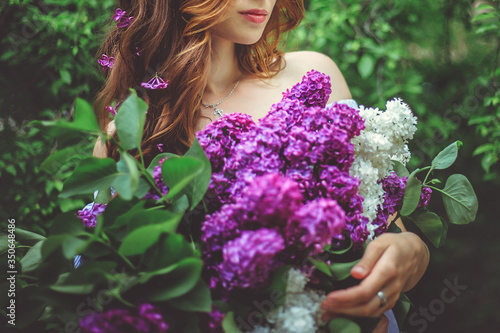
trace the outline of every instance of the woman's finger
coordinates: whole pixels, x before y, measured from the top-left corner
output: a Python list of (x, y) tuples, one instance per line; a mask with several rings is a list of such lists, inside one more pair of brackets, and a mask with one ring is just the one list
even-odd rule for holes
[(399, 273), (397, 268), (393, 263), (397, 254), (393, 253), (394, 251), (389, 250), (385, 252), (371, 272), (359, 285), (346, 289), (334, 291), (328, 294), (325, 301), (338, 308), (359, 306), (368, 302), (382, 289), (386, 289), (391, 292), (395, 292), (399, 295), (401, 287), (399, 280), (397, 278)]
[(345, 316), (362, 317), (379, 317), (386, 311), (392, 308), (399, 298), (399, 291), (393, 286), (389, 285), (382, 289), (385, 299), (381, 299), (377, 294), (373, 295), (368, 302), (351, 306), (344, 306), (337, 303), (333, 303), (325, 299), (321, 306), (323, 310), (327, 311), (327, 313), (333, 313)]
[(385, 251), (388, 246), (380, 237), (370, 243), (369, 243), (359, 263), (354, 266), (351, 270), (351, 274), (354, 278), (358, 279), (362, 279), (366, 277), (371, 271)]

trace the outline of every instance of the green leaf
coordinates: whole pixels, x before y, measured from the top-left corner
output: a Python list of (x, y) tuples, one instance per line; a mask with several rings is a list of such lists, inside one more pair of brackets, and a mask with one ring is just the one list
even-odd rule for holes
[(167, 198), (172, 198), (183, 191), (187, 186), (195, 177), (203, 172), (204, 168), (203, 161), (192, 157), (186, 156), (181, 158), (170, 158), (165, 161), (162, 166), (162, 176), (165, 183), (169, 189), (167, 196)]
[(82, 254), (82, 253), (85, 249), (87, 247), (88, 243), (87, 241), (74, 237), (70, 237), (68, 236), (62, 243), (62, 252), (65, 258), (69, 260), (73, 259), (76, 255)]
[(435, 169), (440, 170), (445, 169), (451, 166), (455, 161), (457, 157), (459, 148), (463, 145), (461, 141), (456, 141), (441, 151), (433, 160), (431, 164), (431, 169)]
[(81, 98), (77, 98), (75, 105), (75, 113), (74, 120), (71, 127), (84, 131), (96, 131), (96, 132), (100, 131), (100, 128), (92, 106), (87, 102)]
[(459, 174), (451, 175), (446, 182), (445, 187), (443, 190), (443, 200), (446, 211), (451, 222), (455, 224), (467, 224), (474, 221), (478, 210), (478, 203), (477, 198), (472, 186), (469, 181), (464, 175)]
[(129, 153), (125, 152), (120, 152), (121, 159), (117, 164), (118, 173), (111, 185), (119, 194), (125, 200), (131, 200), (138, 189), (140, 176), (136, 161)]
[(34, 241), (38, 242), (42, 240), (46, 239), (46, 237), (36, 233), (22, 229), (16, 227), (16, 238), (17, 240), (30, 241)]
[(333, 277), (331, 270), (330, 272), (330, 267), (324, 261), (313, 259), (315, 258), (309, 258), (309, 260), (316, 268), (318, 270), (327, 275), (331, 277)]
[(135, 90), (131, 90), (130, 96), (123, 102), (119, 108), (115, 119), (116, 129), (121, 145), (125, 150), (129, 150), (140, 147), (142, 139), (146, 115), (148, 108), (147, 103), (138, 97)]
[(71, 84), (72, 78), (71, 79), (71, 74), (66, 70), (64, 69), (60, 69), (59, 74), (60, 72), (61, 81), (66, 84)]
[(409, 172), (405, 166), (400, 162), (395, 160), (391, 160), (392, 164), (393, 162), (393, 167), (394, 171), (398, 177), (407, 177), (409, 176)]
[(349, 238), (349, 246), (345, 248), (339, 250), (335, 250), (330, 247), (331, 248), (327, 249), (328, 252), (337, 255), (341, 255), (346, 253), (351, 250), (353, 246), (353, 242), (351, 238)]
[(361, 329), (358, 324), (357, 325), (354, 321), (344, 318), (338, 318), (331, 320), (328, 325), (328, 327), (331, 333), (361, 333)]
[(147, 169), (148, 170), (149, 170), (152, 174), (155, 168), (155, 167), (159, 165), (159, 161), (162, 159), (173, 157), (176, 158), (180, 158), (180, 156), (174, 154), (168, 153), (162, 153), (155, 156), (155, 157), (150, 164)]
[(439, 216), (432, 212), (426, 212), (419, 215), (415, 220), (416, 225), (422, 232), (433, 244), (437, 248), (439, 247), (441, 242), (441, 238), (443, 234), (443, 229), (444, 229), (442, 220)]
[(7, 234), (3, 233), (1, 234), (0, 235), (0, 253), (2, 253), (7, 250), (8, 250), (9, 246), (8, 238)]
[(64, 235), (62, 234), (71, 235), (77, 235), (83, 232), (84, 230), (81, 220), (76, 217), (74, 213), (64, 213), (56, 216), (53, 223), (49, 230), (49, 235), (51, 235), (49, 238), (56, 235)]
[(370, 55), (368, 54), (364, 54), (361, 58), (358, 63), (358, 71), (361, 77), (364, 79), (368, 78), (374, 71), (375, 66), (375, 62), (374, 58)]
[(232, 312), (228, 312), (225, 316), (222, 322), (222, 327), (225, 333), (241, 333), (241, 332), (237, 326), (237, 325), (234, 318), (234, 313)]
[(407, 296), (403, 293), (401, 293), (400, 296), (393, 309), (394, 314), (399, 327), (403, 327), (404, 324), (407, 316), (412, 305), (410, 301)]
[(330, 265), (330, 270), (332, 275), (334, 279), (338, 281), (343, 280), (351, 276), (350, 270), (360, 261), (360, 259), (352, 262), (342, 263), (334, 263)]
[(72, 146), (57, 151), (52, 154), (45, 159), (40, 166), (40, 169), (50, 174), (54, 174), (59, 171), (64, 164), (73, 156), (77, 153), (74, 147)]
[(97, 121), (94, 111), (91, 105), (83, 99), (77, 98), (75, 103), (74, 122), (69, 122), (65, 120), (49, 121), (34, 121), (31, 125), (37, 125), (39, 124), (43, 126), (48, 127), (69, 131), (75, 131), (82, 132), (86, 134), (91, 133), (99, 134), (101, 131)]
[(210, 161), (206, 155), (197, 138), (195, 138), (194, 142), (188, 151), (185, 156), (190, 156), (202, 161), (203, 165), (202, 170), (187, 186), (186, 190), (184, 191), (188, 196), (189, 200), (191, 203), (190, 210), (193, 210), (203, 198), (207, 190), (211, 180), (211, 176), (212, 172), (211, 165)]
[(399, 226), (394, 222), (396, 221), (393, 221), (393, 222), (389, 224), (387, 231), (387, 232), (396, 233), (401, 233), (402, 231)]
[(481, 145), (475, 149), (472, 155), (475, 156), (491, 151), (495, 151), (497, 146), (491, 143), (487, 143), (482, 145)]
[(186, 294), (180, 297), (169, 300), (169, 305), (177, 309), (190, 312), (211, 312), (212, 301), (211, 300), (210, 290), (204, 281), (201, 278), (197, 283), (193, 289), (192, 289)]
[(110, 158), (101, 159), (97, 158), (87, 158), (80, 163), (76, 168), (64, 184), (63, 190), (60, 195), (60, 197), (65, 198), (81, 194), (88, 194), (92, 193), (97, 189), (108, 188), (117, 176), (116, 173), (117, 171), (115, 161)]
[(162, 284), (162, 287), (152, 292), (152, 293), (148, 298), (152, 301), (165, 301), (170, 299), (179, 297), (187, 293), (194, 288), (200, 278), (203, 264), (202, 260), (198, 258), (187, 258), (176, 264), (174, 270), (165, 275), (162, 275), (160, 280)]
[(164, 268), (170, 266), (183, 259), (194, 255), (193, 248), (184, 238), (181, 234), (172, 233), (164, 236), (162, 240), (148, 250), (144, 258), (144, 263), (147, 267), (148, 271), (152, 271)]
[(85, 284), (83, 285), (54, 285), (49, 287), (49, 290), (50, 289), (57, 292), (65, 294), (71, 294), (84, 295), (88, 294), (92, 292), (94, 288), (94, 284)]
[(420, 200), (421, 192), (421, 184), (419, 180), (414, 176), (420, 170), (416, 168), (416, 170), (412, 172), (408, 178), (405, 188), (404, 192), (402, 208), (401, 207), (400, 214), (403, 216), (407, 216), (411, 214), (417, 207)]
[(43, 241), (39, 241), (39, 242), (29, 249), (29, 250), (21, 260), (20, 262), (21, 264), (23, 273), (30, 272), (34, 270), (38, 267), (42, 260), (42, 255), (41, 251), (43, 243)]
[[(126, 236), (119, 249), (119, 253), (127, 256), (138, 255), (143, 253), (157, 241), (162, 233), (175, 233), (179, 223), (182, 218), (182, 215), (177, 215), (169, 214), (173, 217), (167, 221), (161, 223), (149, 225), (136, 229)], [(158, 213), (167, 213), (167, 211), (159, 212), (152, 211), (151, 215)]]

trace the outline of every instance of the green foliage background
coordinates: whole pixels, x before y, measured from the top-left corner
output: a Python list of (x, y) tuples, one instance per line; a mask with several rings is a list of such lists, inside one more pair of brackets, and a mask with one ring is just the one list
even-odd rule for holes
[[(478, 220), (470, 226), (450, 227), (447, 245), (438, 251), (431, 248), (432, 263), (423, 279), (409, 295), (416, 308), (428, 308), (432, 301), (441, 297), (445, 279), (454, 280), (469, 287), (428, 324), (426, 332), (454, 332), (491, 331), (500, 326), (500, 267), (497, 259), (500, 254), (499, 226), (496, 222), (500, 188), (498, 156), (500, 152), (500, 69), (498, 65), (500, 45), (500, 1), (432, 0), (306, 0), (307, 13), (305, 21), (290, 37), (286, 48), (315, 50), (329, 55), (337, 64), (345, 76), (354, 98), (362, 105), (383, 107), (386, 100), (398, 96), (409, 104), (419, 118), (419, 131), (411, 146), (414, 157), (410, 163), (413, 168), (425, 163), (440, 150), (458, 138), (465, 143), (451, 172), (466, 173), (476, 190), (480, 205)], [(81, 137), (62, 137), (55, 143), (27, 125), (32, 119), (72, 118), (75, 97), (92, 100), (102, 83), (98, 74), (97, 49), (107, 29), (114, 6), (113, 0), (9, 0), (0, 2), (0, 120), (0, 187), (2, 191), (0, 216), (2, 228), (9, 218), (16, 218), (19, 227), (43, 233), (48, 229), (47, 221), (60, 211), (72, 211), (84, 205), (84, 200), (58, 199), (62, 183), (77, 162), (90, 155), (93, 143)], [(41, 164), (54, 150), (79, 141), (79, 152), (69, 152), (65, 165)], [(405, 332), (416, 332), (423, 326), (407, 324)]]

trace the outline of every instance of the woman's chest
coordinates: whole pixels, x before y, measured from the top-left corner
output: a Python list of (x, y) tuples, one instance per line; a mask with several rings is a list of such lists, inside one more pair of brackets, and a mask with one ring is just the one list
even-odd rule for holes
[[(256, 79), (246, 80), (242, 80), (235, 91), (222, 103), (217, 105), (217, 109), (221, 110), (222, 114), (237, 113), (242, 113), (250, 115), (255, 122), (267, 115), (272, 105), (278, 102), (282, 99), (283, 93), (286, 89), (291, 88), (289, 84), (278, 79), (271, 79), (266, 82)], [(202, 116), (195, 131), (202, 130), (213, 121), (220, 118), (215, 109), (211, 107), (205, 107), (201, 106), (201, 112)]]

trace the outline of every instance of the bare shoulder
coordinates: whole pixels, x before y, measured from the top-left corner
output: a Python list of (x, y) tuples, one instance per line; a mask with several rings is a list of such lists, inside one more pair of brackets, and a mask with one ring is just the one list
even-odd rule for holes
[[(102, 137), (99, 137), (96, 142), (95, 147), (94, 145), (93, 156), (95, 157), (102, 158), (106, 158), (107, 156), (107, 151), (106, 144)], [(116, 130), (115, 124), (113, 119), (108, 125), (106, 130), (108, 134), (109, 135), (113, 135)]]
[(286, 66), (284, 70), (287, 78), (293, 79), (297, 82), (309, 71), (313, 69), (329, 75), (331, 79), (332, 87), (332, 93), (328, 102), (330, 103), (335, 101), (352, 98), (346, 82), (341, 72), (335, 62), (329, 57), (321, 53), (310, 51), (299, 51), (287, 53), (285, 55)]

